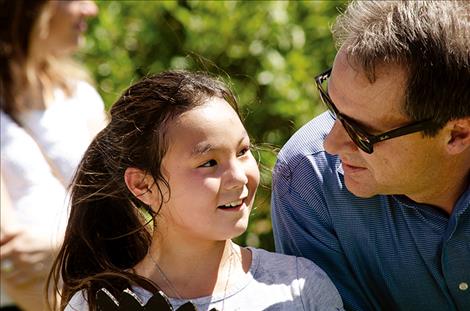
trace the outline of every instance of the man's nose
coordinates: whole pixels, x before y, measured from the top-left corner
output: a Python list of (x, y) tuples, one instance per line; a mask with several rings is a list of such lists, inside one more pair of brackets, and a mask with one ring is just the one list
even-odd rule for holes
[(332, 129), (331, 129), (324, 142), (324, 147), (327, 152), (331, 154), (339, 154), (343, 152), (349, 152), (356, 151), (357, 147), (352, 140), (345, 129), (340, 120), (336, 120)]

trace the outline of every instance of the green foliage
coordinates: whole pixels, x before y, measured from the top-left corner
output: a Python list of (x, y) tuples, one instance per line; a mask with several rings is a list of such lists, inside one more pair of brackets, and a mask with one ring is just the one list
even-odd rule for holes
[(294, 132), (322, 110), (313, 81), (314, 76), (332, 64), (335, 50), (330, 31), (330, 27), (339, 11), (344, 5), (344, 1), (105, 1), (97, 3), (100, 9), (99, 16), (91, 22), (86, 45), (79, 56), (86, 63), (97, 83), (98, 88), (108, 108), (128, 86), (145, 75), (169, 69), (205, 70), (221, 76), (237, 94), (247, 129), (258, 147), (262, 180), (248, 231), (238, 239), (239, 243), (262, 247), (270, 250), (274, 249), (270, 216), (270, 197), (271, 171), (276, 159), (276, 149), (281, 147)]

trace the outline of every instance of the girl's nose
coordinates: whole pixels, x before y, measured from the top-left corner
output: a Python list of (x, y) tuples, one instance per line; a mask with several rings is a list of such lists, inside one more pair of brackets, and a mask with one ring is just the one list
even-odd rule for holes
[(228, 189), (234, 189), (242, 187), (248, 183), (248, 179), (244, 165), (238, 160), (237, 160), (233, 162), (225, 173), (225, 188)]

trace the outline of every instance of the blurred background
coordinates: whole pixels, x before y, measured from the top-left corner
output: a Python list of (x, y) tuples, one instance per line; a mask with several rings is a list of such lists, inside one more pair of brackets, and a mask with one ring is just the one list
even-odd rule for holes
[(274, 250), (270, 217), (270, 199), (271, 171), (276, 159), (276, 153), (297, 129), (324, 110), (319, 100), (313, 81), (314, 76), (329, 67), (335, 55), (335, 49), (330, 30), (335, 18), (345, 5), (346, 1), (181, 1), (98, 1), (99, 15), (90, 21), (85, 44), (78, 55), (91, 73), (108, 109), (126, 88), (143, 76), (170, 69), (204, 70), (220, 76), (237, 94), (247, 129), (257, 147), (262, 179), (247, 233), (236, 239), (241, 244)]

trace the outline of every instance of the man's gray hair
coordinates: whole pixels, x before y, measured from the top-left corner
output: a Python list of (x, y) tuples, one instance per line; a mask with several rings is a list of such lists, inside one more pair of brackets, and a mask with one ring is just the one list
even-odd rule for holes
[(333, 28), (333, 32), (337, 45), (345, 51), (351, 63), (360, 66), (372, 83), (376, 78), (375, 67), (386, 64), (396, 64), (406, 69), (408, 74), (403, 111), (413, 120), (434, 119), (437, 129), (425, 132), (432, 136), (449, 121), (470, 116), (470, 1), (352, 1), (344, 13), (339, 16)]

